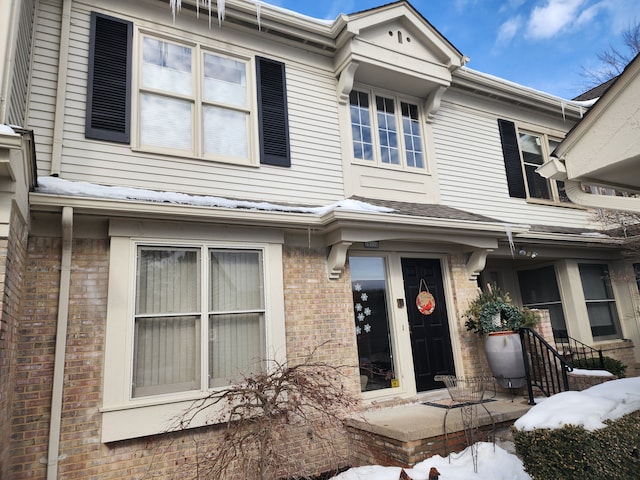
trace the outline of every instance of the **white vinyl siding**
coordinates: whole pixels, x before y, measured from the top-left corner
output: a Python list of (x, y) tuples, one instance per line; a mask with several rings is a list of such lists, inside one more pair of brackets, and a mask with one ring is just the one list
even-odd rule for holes
[[(286, 63), (288, 112), (289, 116), (291, 168), (251, 167), (220, 163), (198, 159), (133, 151), (130, 146), (85, 139), (85, 116), (87, 63), (90, 13), (96, 5), (73, 1), (71, 35), (62, 159), (60, 176), (65, 179), (103, 184), (182, 192), (197, 195), (212, 195), (237, 198), (240, 193), (243, 198), (277, 202), (285, 199), (290, 202), (325, 205), (344, 198), (340, 139), (334, 77), (331, 63), (327, 59), (289, 48), (283, 50), (283, 57), (274, 56), (281, 48), (257, 35), (234, 35), (232, 29), (222, 29), (213, 37), (204, 18), (189, 36), (214, 49), (224, 43), (228, 48), (248, 56), (258, 53)], [(40, 175), (49, 175), (55, 99), (58, 28), (49, 33), (40, 28), (35, 54), (37, 62), (34, 68), (36, 88), (32, 93), (30, 122), (35, 124)], [(119, 3), (120, 12), (106, 10), (102, 13), (130, 20), (142, 27), (176, 34), (180, 33), (150, 22), (157, 19), (168, 25), (165, 5), (141, 7), (134, 3)], [(59, 8), (47, 6), (50, 0), (44, 0), (42, 8), (49, 9), (59, 16)], [(39, 23), (54, 23), (39, 17)]]
[(442, 203), (447, 205), (505, 221), (520, 224), (561, 225), (567, 227), (583, 228), (591, 226), (590, 213), (583, 209), (534, 204), (509, 196), (503, 156), (497, 122), (498, 116), (468, 108), (444, 100), (433, 125), (434, 139)]

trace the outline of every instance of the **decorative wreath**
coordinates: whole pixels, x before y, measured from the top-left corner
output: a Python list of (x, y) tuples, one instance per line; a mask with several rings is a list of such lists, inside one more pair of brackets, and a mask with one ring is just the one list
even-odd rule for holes
[[(422, 278), (420, 284), (420, 289), (419, 293), (416, 298), (416, 305), (419, 312), (423, 315), (428, 315), (432, 314), (435, 309), (435, 299), (428, 289), (424, 280)], [(421, 289), (424, 287), (424, 290)]]

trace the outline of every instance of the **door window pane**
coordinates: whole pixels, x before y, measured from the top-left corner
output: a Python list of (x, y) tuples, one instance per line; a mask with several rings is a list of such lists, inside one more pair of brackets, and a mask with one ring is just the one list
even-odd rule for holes
[(391, 388), (391, 380), (395, 377), (390, 337), (389, 318), (387, 304), (387, 291), (388, 285), (384, 258), (378, 257), (349, 257), (354, 305), (355, 331), (357, 340), (362, 391), (369, 391), (387, 388)]
[(607, 266), (602, 264), (579, 264), (579, 269), (592, 332), (594, 337), (616, 338), (618, 335), (618, 320), (614, 295), (609, 276)]

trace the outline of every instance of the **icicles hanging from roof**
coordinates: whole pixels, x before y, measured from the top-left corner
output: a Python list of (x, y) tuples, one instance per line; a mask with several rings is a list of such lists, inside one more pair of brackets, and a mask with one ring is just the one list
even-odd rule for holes
[(221, 26), (222, 21), (224, 20), (225, 14), (225, 0), (216, 0), (217, 4), (217, 10), (219, 26)]
[(512, 257), (514, 257), (515, 247), (511, 225), (507, 223), (504, 225), (506, 234), (509, 242), (509, 245)]
[(261, 31), (261, 5), (258, 3), (256, 3), (256, 17), (259, 31)]
[(170, 5), (174, 22), (175, 22), (176, 12), (180, 12), (181, 8), (181, 0), (170, 0)]
[(562, 111), (563, 120), (566, 121), (565, 111), (566, 103), (564, 100), (560, 100), (562, 101), (560, 102)]

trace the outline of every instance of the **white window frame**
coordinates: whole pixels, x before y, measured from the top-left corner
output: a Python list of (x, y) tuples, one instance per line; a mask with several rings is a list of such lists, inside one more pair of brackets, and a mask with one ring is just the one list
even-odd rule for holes
[[(359, 85), (353, 86), (352, 93), (359, 92), (368, 94), (369, 104), (369, 110), (372, 133), (373, 160), (356, 158), (354, 151), (355, 139), (353, 135), (353, 125), (351, 115), (351, 100), (348, 101), (349, 113), (349, 122), (351, 157), (353, 162), (358, 164), (421, 173), (428, 173), (428, 154), (427, 133), (420, 99), (400, 95), (392, 92)], [(398, 147), (400, 158), (399, 164), (387, 163), (382, 161), (381, 145), (379, 136), (380, 128), (378, 121), (376, 102), (377, 96), (385, 98), (392, 99), (394, 103), (394, 109), (395, 123), (398, 140)], [(402, 102), (417, 107), (419, 129), (422, 151), (422, 161), (423, 165), (419, 167), (408, 165), (407, 158), (407, 148), (402, 123), (402, 112), (401, 108)]]
[(533, 175), (537, 175), (548, 185), (551, 198), (547, 199), (533, 196), (530, 191), (527, 171), (526, 166), (529, 164), (525, 161), (521, 135), (529, 135), (541, 138), (543, 140), (540, 145), (544, 163), (549, 160), (552, 152), (549, 142), (552, 141), (559, 143), (561, 142), (561, 137), (557, 135), (516, 124), (517, 139), (521, 165), (527, 200), (532, 202), (568, 206), (575, 206), (569, 199), (561, 200), (559, 191), (558, 180), (546, 179), (533, 171)]
[[(233, 229), (212, 235), (209, 228), (181, 234), (176, 225), (150, 224), (145, 226), (145, 235), (141, 237), (134, 222), (121, 221), (112, 223), (110, 230), (111, 243), (110, 248), (109, 287), (105, 341), (104, 372), (101, 436), (103, 443), (161, 433), (176, 429), (175, 420), (191, 406), (195, 400), (204, 398), (213, 390), (206, 387), (207, 375), (204, 371), (201, 389), (196, 390), (132, 398), (134, 328), (133, 321), (134, 305), (136, 252), (139, 245), (178, 246), (201, 246), (219, 248), (261, 250), (263, 255), (265, 310), (265, 349), (267, 357), (281, 363), (286, 362), (286, 353), (284, 315), (282, 254), (283, 234), (271, 230)], [(210, 409), (206, 415), (200, 415), (191, 422), (190, 427), (202, 426), (224, 411)]]
[[(257, 113), (256, 80), (255, 66), (252, 54), (235, 51), (231, 53), (202, 44), (144, 29), (137, 29), (134, 38), (134, 69), (132, 95), (132, 104), (136, 106), (132, 110), (133, 135), (131, 144), (133, 149), (138, 151), (243, 165), (259, 166)], [(191, 148), (188, 150), (142, 143), (142, 100), (144, 94), (152, 94), (166, 98), (189, 102), (191, 106)], [(188, 95), (175, 93), (143, 86), (143, 50), (145, 37), (190, 48), (192, 52), (192, 93)], [(205, 153), (204, 106), (222, 106), (226, 109), (247, 114), (246, 125), (246, 157)], [(245, 73), (247, 100), (246, 106), (242, 107), (237, 105), (217, 103), (213, 101), (204, 99), (204, 53), (210, 54), (244, 63), (246, 67)]]

